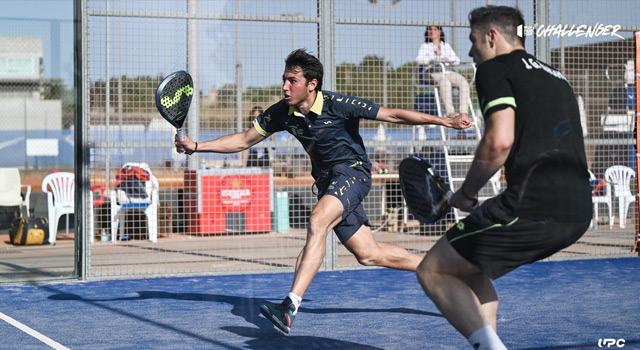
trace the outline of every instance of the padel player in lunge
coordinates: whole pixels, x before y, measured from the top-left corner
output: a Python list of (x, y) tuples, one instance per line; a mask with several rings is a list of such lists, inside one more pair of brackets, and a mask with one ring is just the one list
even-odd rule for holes
[[(578, 106), (573, 90), (564, 75), (524, 51), (524, 39), (516, 35), (517, 26), (525, 24), (520, 10), (508, 7), (487, 6), (473, 10), (469, 15), (472, 47), (469, 53), (477, 64), (476, 86), (486, 127), (473, 161), (462, 186), (452, 195), (451, 204), (471, 214), (448, 230), (429, 252), (418, 268), (417, 276), (424, 290), (451, 324), (470, 342), (474, 349), (506, 349), (496, 332), (498, 298), (491, 281), (521, 266), (547, 257), (576, 242), (588, 228), (592, 215), (591, 192)], [(504, 165), (508, 187), (504, 192), (472, 210), (477, 200), (477, 191)]]
[(405, 124), (435, 124), (458, 129), (469, 128), (471, 123), (465, 114), (448, 119), (406, 110), (385, 108), (367, 100), (322, 90), (323, 66), (318, 59), (301, 49), (294, 51), (286, 58), (282, 88), (285, 98), (271, 106), (254, 121), (252, 127), (243, 132), (227, 135), (214, 140), (196, 143), (188, 138), (182, 141), (174, 139), (178, 153), (207, 152), (227, 153), (238, 152), (249, 148), (276, 132), (286, 130), (298, 139), (310, 157), (319, 200), (309, 218), (306, 243), (297, 259), (291, 291), (281, 304), (273, 305), (269, 304), (261, 306), (261, 313), (283, 332), (289, 333), (304, 294), (322, 264), (325, 253), (325, 238), (332, 228), (347, 249), (364, 265), (373, 265), (405, 270), (415, 271), (420, 261), (419, 257), (396, 245), (375, 242), (362, 203), (371, 186), (371, 164), (359, 132), (359, 118)]

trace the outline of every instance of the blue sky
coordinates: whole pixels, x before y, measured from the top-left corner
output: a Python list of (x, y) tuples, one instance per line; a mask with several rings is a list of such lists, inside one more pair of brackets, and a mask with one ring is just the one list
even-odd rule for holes
[(63, 78), (66, 85), (72, 86), (73, 82), (73, 0), (0, 0), (0, 36), (34, 36), (41, 37), (43, 42), (45, 77)]
[[(234, 22), (209, 21), (201, 25), (201, 45), (205, 47), (200, 58), (200, 65), (207, 64), (212, 70), (201, 85), (204, 89), (217, 87), (234, 82), (235, 57), (228, 56), (238, 37), (242, 42), (243, 76), (255, 86), (267, 86), (279, 81), (282, 60), (293, 47), (306, 47), (314, 51), (317, 38), (314, 24), (270, 23), (267, 27), (262, 23), (256, 22), (240, 29), (240, 36), (236, 35)], [(66, 85), (71, 86), (73, 77), (73, 0), (0, 0), (0, 35), (7, 36), (29, 35), (43, 37), (45, 77), (62, 77)], [(419, 45), (423, 39), (424, 28), (420, 26), (364, 26), (366, 33), (361, 33), (363, 27), (343, 25), (336, 30), (337, 37), (360, 36), (365, 40), (371, 40), (372, 36), (379, 39), (371, 44), (352, 48), (352, 42), (344, 44), (336, 43), (336, 63), (359, 63), (363, 57), (369, 54), (384, 55), (393, 66), (398, 66), (414, 59)], [(390, 20), (422, 21), (427, 20), (454, 20), (464, 24), (469, 10), (480, 2), (442, 0), (422, 1), (402, 0), (395, 6), (373, 6), (366, 0), (336, 0), (337, 20), (343, 12), (346, 16), (357, 17), (359, 13), (365, 13), (367, 18)], [(551, 23), (579, 24), (594, 25), (598, 22), (604, 24), (620, 24), (624, 27), (639, 26), (640, 8), (635, 0), (592, 1), (588, 0), (552, 0)], [(243, 0), (237, 10), (235, 0), (219, 1), (200, 0), (201, 11), (208, 13), (234, 13), (238, 11), (251, 15), (280, 16), (285, 13), (301, 14), (306, 17), (315, 16), (316, 10), (313, 2), (293, 2), (286, 0), (269, 0), (269, 6), (265, 6), (265, 1)], [(162, 62), (133, 65), (125, 61), (121, 67), (113, 67), (129, 75), (139, 72), (150, 74), (170, 73), (182, 58), (178, 54)], [(300, 33), (276, 47), (263, 50), (260, 56), (256, 54), (255, 47), (265, 45), (255, 31), (268, 31), (289, 37), (291, 30)], [(461, 59), (468, 61), (467, 53), (469, 47), (466, 28), (444, 30)], [(111, 9), (147, 10), (151, 1), (119, 0), (110, 0)], [(502, 1), (494, 0), (493, 4), (521, 5), (526, 20), (532, 19), (531, 1), (525, 0)], [(138, 42), (128, 42), (124, 44), (150, 51), (162, 51), (150, 40)], [(185, 1), (173, 0), (153, 2), (174, 11), (178, 7), (184, 7)], [(276, 61), (279, 67), (268, 70), (258, 68), (264, 60)], [(565, 39), (565, 45), (584, 44), (590, 40)], [(181, 37), (176, 36), (174, 51), (182, 51)], [(104, 6), (104, 1), (93, 1), (89, 4), (96, 10)], [(209, 46), (216, 47), (228, 46), (226, 51), (205, 48)], [(415, 11), (424, 4), (428, 4), (429, 8)], [(456, 8), (456, 15), (451, 14), (452, 3)], [(390, 0), (379, 0), (379, 4), (385, 5)], [(554, 39), (551, 44), (557, 46), (559, 41)], [(561, 18), (560, 3), (564, 4)], [(131, 25), (127, 25), (124, 30), (131, 30)], [(632, 34), (628, 32), (623, 36), (628, 37)]]

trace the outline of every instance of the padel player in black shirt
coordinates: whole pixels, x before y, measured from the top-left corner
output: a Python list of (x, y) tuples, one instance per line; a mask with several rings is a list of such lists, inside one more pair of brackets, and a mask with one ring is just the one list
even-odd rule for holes
[[(488, 6), (473, 10), (469, 16), (471, 28), (470, 38), (472, 45), (470, 54), (478, 65), (476, 86), (485, 123), (485, 131), (463, 185), (452, 197), (451, 204), (471, 214), (448, 230), (420, 264), (417, 274), (422, 287), (447, 319), (468, 340), (474, 349), (506, 349), (496, 332), (498, 298), (491, 281), (521, 266), (547, 257), (577, 241), (588, 228), (592, 216), (590, 184), (577, 102), (572, 89), (563, 75), (524, 51), (524, 40), (516, 35), (518, 26), (525, 24), (518, 9), (500, 6)], [(478, 191), (504, 165), (507, 189), (501, 194), (475, 207)]]

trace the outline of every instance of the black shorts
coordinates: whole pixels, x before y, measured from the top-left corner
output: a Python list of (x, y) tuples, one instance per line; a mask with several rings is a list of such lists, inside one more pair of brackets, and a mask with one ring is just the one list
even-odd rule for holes
[(464, 219), (447, 231), (446, 236), (453, 248), (464, 258), (479, 268), (492, 279), (496, 279), (524, 264), (528, 264), (545, 258), (569, 246), (577, 241), (589, 227), (590, 220), (577, 222), (537, 221), (519, 218), (509, 215), (500, 202), (499, 197), (488, 200)]
[(336, 225), (333, 229), (340, 241), (344, 244), (359, 230), (362, 225), (370, 226), (368, 219), (363, 206), (362, 202), (371, 189), (371, 179), (367, 174), (357, 168), (354, 168), (344, 164), (339, 164), (334, 166), (328, 175), (316, 183), (318, 190), (318, 200), (325, 195), (332, 195), (340, 200), (344, 209), (341, 222)]

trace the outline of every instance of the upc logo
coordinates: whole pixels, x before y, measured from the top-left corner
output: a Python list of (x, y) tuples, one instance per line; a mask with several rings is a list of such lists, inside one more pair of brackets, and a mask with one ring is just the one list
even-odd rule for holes
[(617, 348), (621, 348), (625, 346), (625, 340), (623, 339), (614, 339), (608, 338), (602, 339), (601, 337), (598, 342), (598, 347), (603, 348), (609, 348), (615, 345)]

